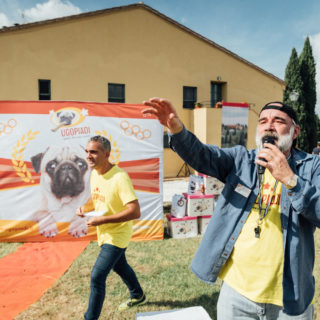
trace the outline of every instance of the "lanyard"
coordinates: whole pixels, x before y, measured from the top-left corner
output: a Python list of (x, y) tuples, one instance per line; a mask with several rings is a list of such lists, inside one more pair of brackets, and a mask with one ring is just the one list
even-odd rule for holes
[(260, 238), (261, 227), (259, 226), (262, 224), (262, 220), (265, 218), (268, 213), (269, 207), (271, 203), (271, 200), (273, 196), (274, 195), (278, 184), (278, 180), (276, 180), (274, 185), (273, 190), (263, 214), (262, 213), (262, 175), (259, 175), (259, 195), (258, 193), (259, 201), (259, 217), (257, 220), (257, 225), (254, 229), (255, 235), (256, 238)]

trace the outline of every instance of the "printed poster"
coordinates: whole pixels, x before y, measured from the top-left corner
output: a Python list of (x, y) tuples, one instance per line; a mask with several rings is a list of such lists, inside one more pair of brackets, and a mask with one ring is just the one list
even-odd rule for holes
[(13, 242), (85, 240), (96, 240), (95, 226), (83, 231), (85, 221), (74, 214), (75, 210), (89, 199), (90, 195), (89, 181), (90, 169), (86, 161), (85, 148), (89, 138), (95, 135), (102, 135), (110, 140), (112, 148), (109, 159), (113, 163), (126, 170), (132, 180), (141, 208), (141, 218), (134, 221), (134, 229), (133, 240), (154, 240), (163, 238), (163, 208), (162, 204), (163, 158), (163, 128), (155, 117), (142, 115), (143, 105), (57, 101), (0, 101), (0, 241)]
[(249, 104), (245, 103), (234, 103), (222, 102), (222, 123), (221, 148), (232, 147), (236, 145), (242, 145), (246, 147), (247, 145), (248, 118)]

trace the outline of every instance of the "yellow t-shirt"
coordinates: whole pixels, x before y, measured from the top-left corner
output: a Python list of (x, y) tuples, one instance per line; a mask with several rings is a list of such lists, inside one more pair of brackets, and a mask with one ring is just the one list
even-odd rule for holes
[[(106, 216), (116, 214), (124, 210), (126, 204), (137, 199), (137, 197), (133, 188), (132, 183), (127, 173), (117, 166), (113, 166), (109, 171), (102, 175), (99, 175), (96, 170), (93, 170), (91, 174), (91, 195), (95, 210), (98, 211), (104, 211)], [(97, 232), (98, 244), (101, 245), (107, 243), (122, 248), (128, 247), (132, 234), (132, 221), (126, 221), (128, 222), (116, 223), (108, 223), (98, 226), (97, 227)]]
[[(282, 287), (283, 271), (283, 242), (281, 226), (280, 211), (281, 188), (282, 184), (278, 183), (276, 190), (272, 198), (267, 215), (262, 219), (260, 238), (256, 238), (254, 229), (257, 225), (257, 221), (259, 217), (259, 210), (258, 197), (236, 242), (232, 253), (225, 265), (220, 272), (219, 277), (241, 294), (251, 300), (258, 303), (269, 303), (282, 306), (282, 299), (283, 291)], [(262, 208), (265, 209), (269, 199), (272, 196), (275, 180), (266, 168), (263, 184)]]

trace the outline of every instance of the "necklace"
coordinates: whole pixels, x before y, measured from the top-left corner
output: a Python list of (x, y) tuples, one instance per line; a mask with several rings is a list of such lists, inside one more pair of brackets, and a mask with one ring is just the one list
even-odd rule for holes
[(278, 181), (276, 180), (274, 185), (272, 193), (268, 201), (266, 208), (265, 207), (263, 215), (262, 213), (262, 187), (261, 183), (262, 177), (259, 177), (259, 195), (258, 193), (259, 201), (259, 217), (257, 220), (257, 225), (254, 229), (255, 236), (256, 238), (260, 238), (261, 228), (262, 221), (266, 216), (268, 213), (269, 207), (271, 203), (271, 199), (272, 199), (277, 187), (278, 183)]

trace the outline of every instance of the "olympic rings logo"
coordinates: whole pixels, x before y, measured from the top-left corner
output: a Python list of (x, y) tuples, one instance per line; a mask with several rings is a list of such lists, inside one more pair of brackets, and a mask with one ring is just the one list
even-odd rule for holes
[(140, 126), (135, 124), (136, 125), (130, 125), (130, 124), (127, 120), (123, 120), (120, 124), (120, 126), (123, 130), (124, 132), (127, 136), (131, 136), (134, 135), (138, 140), (142, 140), (150, 138), (152, 135), (151, 130), (147, 129), (141, 130)]
[(17, 124), (17, 121), (14, 119), (9, 119), (6, 124), (2, 122), (0, 122), (0, 137), (2, 133), (3, 134), (11, 134), (13, 130), (14, 126), (15, 128)]

